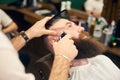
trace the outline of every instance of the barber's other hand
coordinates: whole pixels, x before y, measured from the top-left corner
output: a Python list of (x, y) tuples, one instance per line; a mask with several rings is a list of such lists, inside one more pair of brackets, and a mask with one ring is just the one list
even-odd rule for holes
[(71, 62), (77, 55), (78, 53), (78, 49), (77, 51), (75, 44), (74, 46), (74, 42), (71, 38), (71, 35), (67, 34), (68, 35), (64, 35), (66, 36), (64, 37), (57, 42), (54, 42), (53, 44), (54, 52), (55, 56), (57, 56), (61, 55), (59, 56), (63, 55), (69, 58)]
[(50, 17), (46, 17), (42, 19), (41, 20), (36, 22), (31, 28), (26, 31), (27, 36), (31, 39), (35, 37), (39, 37), (43, 35), (47, 35), (45, 34), (50, 35), (56, 35), (56, 32), (51, 30), (47, 30), (45, 27), (45, 23), (50, 19), (52, 18)]

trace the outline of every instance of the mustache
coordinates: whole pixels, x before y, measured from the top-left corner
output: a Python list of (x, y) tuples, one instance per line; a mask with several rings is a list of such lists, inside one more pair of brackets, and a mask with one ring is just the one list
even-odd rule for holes
[(90, 37), (88, 32), (84, 31), (81, 31), (80, 35), (79, 33), (79, 41), (80, 39), (89, 38)]

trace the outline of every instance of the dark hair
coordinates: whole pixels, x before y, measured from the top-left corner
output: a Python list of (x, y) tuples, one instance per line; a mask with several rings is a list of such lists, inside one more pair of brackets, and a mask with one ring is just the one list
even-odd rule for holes
[(49, 29), (50, 25), (51, 27), (53, 23), (58, 19), (65, 17), (65, 13), (67, 13), (67, 10), (64, 10), (58, 13), (52, 18), (46, 22), (45, 27), (47, 29)]

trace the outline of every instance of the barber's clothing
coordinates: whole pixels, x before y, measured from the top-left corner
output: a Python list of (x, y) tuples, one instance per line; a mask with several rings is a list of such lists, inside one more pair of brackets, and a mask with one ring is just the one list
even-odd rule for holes
[(0, 31), (0, 80), (35, 80), (35, 78), (33, 74), (29, 73), (25, 73), (25, 69), (21, 62), (20, 62), (17, 51), (16, 51), (5, 35)]
[[(4, 29), (6, 27), (14, 21), (1, 9), (0, 10), (0, 30)], [(11, 39), (11, 35), (12, 34), (8, 33), (5, 35), (10, 39)]]
[(1, 9), (0, 10), (0, 30), (4, 27), (8, 26), (13, 20)]
[(107, 57), (103, 55), (98, 55), (98, 56), (91, 58), (88, 59), (88, 64), (74, 67), (71, 67), (70, 72), (69, 71), (70, 76), (68, 80), (120, 80), (120, 69)]

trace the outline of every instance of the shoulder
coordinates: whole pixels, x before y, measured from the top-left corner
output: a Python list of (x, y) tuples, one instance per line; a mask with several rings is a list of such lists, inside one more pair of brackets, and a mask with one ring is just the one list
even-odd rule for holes
[(94, 58), (103, 59), (110, 59), (106, 56), (104, 55), (99, 55)]
[(111, 68), (118, 69), (118, 67), (112, 62), (113, 61), (106, 56), (104, 55), (98, 55), (98, 56), (91, 58), (89, 58), (89, 62), (92, 64), (101, 66), (105, 68), (106, 67), (107, 68)]
[(7, 16), (8, 16), (6, 12), (4, 10), (0, 9), (0, 15), (3, 19), (4, 18)]
[(5, 13), (4, 10), (0, 9), (0, 14)]
[(90, 61), (93, 61), (101, 63), (112, 63), (112, 62), (107, 56), (103, 55), (98, 55), (92, 58), (90, 58)]
[(107, 56), (103, 55), (98, 55), (94, 57), (94, 59), (98, 59), (101, 60), (105, 59), (106, 60), (110, 60)]
[(1, 8), (0, 11), (3, 11)]

